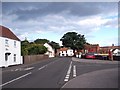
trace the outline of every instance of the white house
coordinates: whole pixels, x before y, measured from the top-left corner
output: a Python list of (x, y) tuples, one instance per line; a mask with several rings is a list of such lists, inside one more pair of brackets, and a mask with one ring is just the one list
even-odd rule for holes
[(118, 48), (112, 50), (113, 54), (113, 55), (120, 56), (120, 49), (116, 49)]
[(59, 53), (60, 51), (59, 55), (62, 56), (73, 56), (74, 54), (72, 49), (66, 48), (60, 48), (60, 49)]
[(48, 50), (45, 54), (50, 56), (48, 57), (55, 57), (55, 51), (52, 47), (52, 46), (47, 43), (44, 44), (44, 45), (47, 49)]
[(0, 67), (7, 67), (11, 65), (13, 65), (22, 64), (23, 62), (22, 63), (21, 52), (21, 44), (20, 39), (16, 38), (18, 37), (14, 35), (16, 34), (12, 34), (14, 33), (10, 31), (11, 30), (3, 26), (0, 26)]

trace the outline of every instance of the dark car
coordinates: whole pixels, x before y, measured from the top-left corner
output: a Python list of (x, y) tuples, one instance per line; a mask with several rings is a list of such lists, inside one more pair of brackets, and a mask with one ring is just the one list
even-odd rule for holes
[(87, 53), (86, 55), (85, 53), (85, 58), (88, 59), (95, 59), (97, 54), (95, 53)]

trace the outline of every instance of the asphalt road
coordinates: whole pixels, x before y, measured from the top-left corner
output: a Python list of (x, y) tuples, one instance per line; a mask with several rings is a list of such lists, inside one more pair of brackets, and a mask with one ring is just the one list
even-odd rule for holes
[[(118, 64), (110, 64), (92, 63), (80, 62), (72, 60), (70, 57), (63, 57), (59, 58), (54, 58), (43, 61), (38, 62), (34, 64), (28, 65), (26, 65), (22, 67), (20, 66), (8, 68), (2, 70), (2, 85), (1, 83), (0, 87), (5, 88), (60, 88), (66, 85), (71, 81), (74, 80), (74, 82), (77, 81), (73, 79), (75, 79), (85, 74), (86, 74), (87, 77), (87, 73), (88, 74), (92, 72), (109, 69), (113, 69), (118, 68)], [(116, 83), (114, 79), (111, 79), (111, 82)], [(114, 73), (115, 74), (111, 77), (116, 77), (117, 79), (117, 75)], [(96, 75), (95, 76), (100, 79), (100, 76)], [(114, 85), (112, 86), (117, 88), (117, 86)], [(105, 77), (108, 77), (106, 74)], [(99, 71), (100, 75), (102, 72), (100, 73)], [(73, 87), (72, 84), (71, 87)], [(89, 74), (88, 77), (90, 76)], [(111, 84), (110, 85), (112, 88)], [(110, 72), (109, 74), (111, 74)], [(95, 80), (94, 82), (96, 82)], [(93, 61), (94, 63), (94, 60)], [(109, 85), (108, 86), (109, 88)]]

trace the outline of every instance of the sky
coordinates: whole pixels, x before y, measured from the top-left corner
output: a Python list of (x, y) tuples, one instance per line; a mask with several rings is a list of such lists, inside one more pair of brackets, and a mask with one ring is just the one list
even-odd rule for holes
[(101, 46), (110, 46), (113, 44), (118, 45), (118, 3), (116, 2), (2, 2), (2, 12), (0, 16), (0, 19), (2, 19), (2, 25), (7, 27), (11, 29), (21, 40), (25, 40), (25, 36), (29, 41), (33, 41), (39, 38), (40, 39), (47, 39), (51, 41), (54, 41), (61, 44), (62, 46), (62, 42), (60, 40), (65, 33), (70, 32), (76, 32), (82, 35), (85, 35), (86, 41), (91, 44), (98, 44)]

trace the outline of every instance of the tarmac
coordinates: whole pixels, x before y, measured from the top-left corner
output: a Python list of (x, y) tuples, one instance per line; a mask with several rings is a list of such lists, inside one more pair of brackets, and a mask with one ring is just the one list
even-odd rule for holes
[[(120, 87), (118, 85), (118, 79), (119, 77), (118, 72), (118, 68), (114, 68), (110, 69), (106, 69), (102, 70), (94, 71), (80, 75), (73, 79), (72, 79), (65, 84), (62, 88), (64, 89), (65, 88), (116, 88)], [(119, 61), (115, 61), (103, 60), (84, 59), (76, 58), (72, 58), (73, 61), (85, 63), (90, 63), (105, 64), (119, 64)]]
[(120, 61), (113, 61), (115, 60), (112, 61), (108, 60), (104, 60), (92, 59), (85, 59), (77, 58), (73, 57), (72, 60), (74, 61), (87, 63), (92, 63), (105, 64), (119, 64), (120, 62)]

